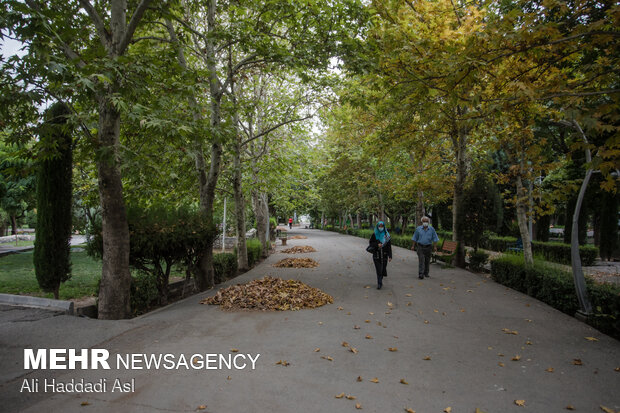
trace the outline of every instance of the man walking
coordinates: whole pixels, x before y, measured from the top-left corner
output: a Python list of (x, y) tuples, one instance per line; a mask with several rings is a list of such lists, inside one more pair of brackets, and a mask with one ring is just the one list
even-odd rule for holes
[(424, 280), (424, 277), (429, 277), (429, 269), (431, 256), (435, 243), (440, 241), (434, 228), (429, 225), (429, 218), (425, 216), (421, 218), (422, 225), (417, 227), (412, 238), (413, 244), (411, 248), (412, 252), (417, 247), (417, 251), (419, 262), (419, 278)]

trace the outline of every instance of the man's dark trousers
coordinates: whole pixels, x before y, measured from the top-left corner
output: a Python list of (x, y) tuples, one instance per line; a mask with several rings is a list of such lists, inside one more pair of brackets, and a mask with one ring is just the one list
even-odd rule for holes
[(421, 278), (429, 276), (429, 272), (430, 262), (432, 250), (432, 244), (426, 245), (417, 244), (417, 251), (419, 262), (419, 277)]

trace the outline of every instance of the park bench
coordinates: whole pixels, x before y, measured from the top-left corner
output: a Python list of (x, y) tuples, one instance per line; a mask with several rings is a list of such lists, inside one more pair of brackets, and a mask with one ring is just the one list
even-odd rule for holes
[(518, 253), (523, 251), (523, 246), (522, 239), (520, 238), (514, 243), (509, 245), (507, 249), (507, 251), (516, 252)]
[(438, 257), (450, 257), (454, 255), (456, 251), (458, 245), (456, 241), (446, 240), (442, 243), (442, 247), (439, 250), (432, 253), (432, 262), (436, 262)]

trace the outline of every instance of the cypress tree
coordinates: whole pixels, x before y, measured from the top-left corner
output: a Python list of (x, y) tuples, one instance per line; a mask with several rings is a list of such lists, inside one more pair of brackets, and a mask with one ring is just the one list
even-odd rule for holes
[(617, 194), (604, 191), (601, 197), (600, 222), (600, 244), (599, 246), (601, 258), (604, 259), (611, 260), (618, 245), (618, 198)]
[(37, 280), (40, 287), (43, 291), (54, 293), (54, 297), (58, 300), (60, 284), (71, 277), (70, 248), (70, 241), (72, 225), (72, 141), (71, 132), (68, 128), (67, 119), (70, 111), (66, 104), (58, 102), (54, 104), (46, 111), (45, 120), (40, 130), (40, 142), (39, 163), (37, 173), (37, 219), (33, 258)]

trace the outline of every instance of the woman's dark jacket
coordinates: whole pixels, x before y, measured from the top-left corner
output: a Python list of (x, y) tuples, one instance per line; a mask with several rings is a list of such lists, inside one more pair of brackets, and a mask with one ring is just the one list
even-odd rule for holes
[(383, 252), (383, 260), (387, 260), (388, 258), (392, 258), (392, 254), (391, 241), (389, 240), (384, 244), (380, 250), (378, 247), (378, 242), (376, 238), (374, 232), (371, 237), (369, 242), (371, 246), (375, 247), (375, 251), (373, 254), (373, 260), (381, 260), (382, 256), (381, 255)]

